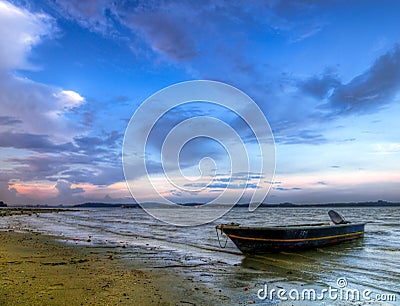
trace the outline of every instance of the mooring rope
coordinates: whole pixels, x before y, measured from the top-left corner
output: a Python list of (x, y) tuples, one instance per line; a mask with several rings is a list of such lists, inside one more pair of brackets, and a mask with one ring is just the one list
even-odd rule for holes
[[(220, 241), (220, 238), (218, 232), (218, 228), (216, 228), (216, 231), (219, 245), (221, 248), (225, 248), (227, 244), (228, 238), (227, 234), (226, 237), (226, 238), (224, 246), (223, 247)], [(221, 229), (221, 237), (223, 234), (222, 228), (221, 227), (220, 231)]]

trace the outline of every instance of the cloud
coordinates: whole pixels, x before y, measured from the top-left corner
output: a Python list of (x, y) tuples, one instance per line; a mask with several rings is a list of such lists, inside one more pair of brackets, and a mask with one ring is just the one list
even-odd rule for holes
[(27, 60), (27, 54), (29, 54), (33, 46), (39, 44), (43, 39), (52, 35), (55, 31), (55, 22), (50, 16), (40, 13), (35, 14), (4, 1), (0, 1), (0, 71), (4, 71), (10, 69), (24, 69), (32, 67)]
[(197, 54), (195, 43), (188, 33), (185, 31), (183, 26), (178, 23), (179, 19), (159, 13), (148, 13), (144, 14), (141, 14), (130, 16), (128, 21), (125, 22), (129, 27), (142, 33), (153, 50), (165, 55), (169, 58), (180, 61), (194, 58)]
[(18, 124), (23, 122), (21, 120), (14, 117), (8, 116), (0, 116), (0, 125), (9, 126), (15, 125)]
[[(56, 199), (57, 200), (62, 204), (74, 202), (76, 201), (76, 195), (79, 195), (79, 199), (82, 200), (84, 199), (82, 195), (84, 193), (84, 189), (79, 187), (71, 188), (72, 184), (66, 181), (60, 180), (56, 182), (55, 188), (58, 192)], [(75, 197), (75, 200), (71, 199)]]
[(107, 0), (87, 0), (83, 1), (79, 0), (56, 0), (55, 3), (51, 3), (57, 8), (60, 9), (61, 17), (72, 19), (76, 21), (83, 26), (93, 30), (103, 32), (107, 31), (108, 26), (108, 22), (106, 16), (105, 17), (106, 11), (112, 9), (113, 3)]
[[(375, 111), (393, 100), (398, 88), (398, 50), (393, 50), (375, 62), (369, 69), (344, 85), (335, 71), (327, 70), (300, 81), (290, 74), (280, 74), (280, 66), (273, 66), (269, 43), (273, 44), (273, 50), (279, 50), (284, 45), (309, 39), (324, 32), (324, 13), (330, 5), (306, 1), (238, 2), (145, 1), (77, 0), (49, 0), (42, 8), (60, 20), (64, 18), (107, 37), (120, 39), (132, 48), (150, 55), (150, 64), (164, 62), (178, 64), (194, 77), (216, 79), (235, 85), (253, 97), (268, 116), (279, 144), (321, 144), (328, 141), (321, 129), (324, 120), (348, 114), (358, 114)], [(113, 103), (85, 103), (84, 97), (74, 91), (38, 83), (21, 77), (21, 69), (33, 68), (28, 59), (32, 49), (57, 31), (54, 19), (43, 13), (32, 13), (6, 3), (11, 9), (2, 11), (4, 18), (0, 22), (10, 20), (6, 27), (0, 27), (0, 33), (7, 31), (0, 39), (0, 55), (4, 52), (5, 56), (0, 56), (0, 136), (0, 146), (18, 149), (18, 158), (9, 159), (7, 167), (16, 167), (14, 176), (24, 180), (46, 180), (59, 183), (66, 195), (71, 192), (72, 184), (86, 183), (104, 185), (123, 180), (120, 158), (121, 133), (109, 131), (118, 129), (115, 118), (123, 111)], [(227, 154), (216, 146), (193, 141), (181, 155), (183, 168), (192, 166), (206, 154), (221, 159)], [(152, 149), (159, 150), (166, 131), (184, 116), (172, 114), (161, 127), (165, 127), (148, 142)], [(150, 173), (162, 172), (158, 158), (148, 162)], [(249, 130), (243, 125), (229, 121), (242, 137)], [(99, 126), (107, 130), (108, 134), (89, 130)], [(221, 177), (215, 184), (227, 183), (226, 178)], [(12, 38), (27, 37), (14, 44)], [(103, 110), (92, 110), (107, 105)], [(232, 176), (233, 180), (240, 181), (239, 177)], [(325, 103), (325, 108), (320, 108), (321, 103)], [(139, 178), (143, 173), (135, 173)]]
[[(283, 1), (263, 2), (257, 1), (249, 2), (241, 1), (233, 3), (222, 1), (208, 2), (196, 2), (184, 0), (176, 1), (137, 1), (133, 2), (105, 0), (90, 0), (86, 1), (72, 0), (60, 0), (48, 3), (59, 16), (76, 21), (82, 26), (96, 32), (131, 43), (132, 49), (136, 54), (146, 52), (137, 48), (150, 49), (165, 60), (180, 62), (199, 57), (206, 58), (209, 54), (221, 52), (226, 56), (230, 56), (234, 47), (234, 53), (239, 55), (239, 59), (244, 55), (242, 42), (249, 42), (245, 29), (249, 26), (261, 30), (267, 28), (269, 34), (286, 36), (289, 42), (297, 42), (308, 38), (319, 33), (324, 26), (323, 15), (329, 10), (327, 5), (314, 4), (304, 1), (295, 1), (291, 2)], [(224, 46), (224, 40), (236, 41), (239, 36), (244, 36), (236, 46)]]
[(274, 190), (283, 191), (297, 191), (302, 190), (302, 188), (296, 187), (289, 188), (281, 187), (275, 187)]
[(251, 183), (236, 184), (218, 183), (205, 184), (201, 183), (190, 183), (183, 186), (188, 187), (200, 188), (215, 189), (237, 189), (241, 190), (248, 189), (256, 189), (260, 188), (257, 184)]
[(312, 96), (317, 99), (322, 99), (326, 97), (331, 90), (336, 88), (341, 85), (337, 75), (334, 74), (329, 70), (318, 76), (313, 76), (304, 81), (299, 81), (299, 87), (303, 92)]
[(275, 135), (275, 142), (278, 143), (291, 145), (294, 144), (304, 144), (317, 145), (325, 143), (328, 141), (322, 134), (314, 132), (315, 131), (309, 130), (301, 130), (291, 134), (285, 134), (281, 133), (280, 135)]
[(121, 162), (117, 155), (106, 159), (99, 155), (94, 156), (74, 153), (60, 154), (43, 154), (32, 155), (27, 157), (16, 157), (7, 159), (6, 162), (10, 164), (15, 165), (11, 173), (3, 173), (3, 177), (9, 180), (17, 178), (21, 182), (38, 181), (56, 181), (60, 179), (76, 184), (87, 183), (98, 185), (109, 185), (124, 180)]
[(53, 95), (59, 100), (59, 105), (68, 110), (69, 109), (79, 106), (85, 99), (78, 93), (71, 90), (62, 90), (58, 92)]
[[(82, 104), (85, 100), (76, 92), (42, 84), (16, 75), (14, 71), (18, 69), (28, 69), (32, 67), (28, 59), (32, 48), (53, 35), (56, 31), (53, 18), (42, 13), (33, 13), (0, 0), (0, 111), (2, 118), (12, 118), (16, 120), (12, 126), (12, 131), (35, 134), (48, 134), (48, 131), (52, 131), (52, 138), (60, 143), (71, 139), (73, 134), (83, 130), (64, 115), (70, 110)], [(9, 126), (2, 125), (2, 131), (9, 130)]]
[(7, 177), (10, 179), (17, 179), (22, 182), (47, 180), (52, 181), (57, 181), (56, 177), (64, 170), (68, 170), (68, 159), (64, 156), (53, 156), (45, 154), (36, 155), (30, 156), (23, 158), (18, 158), (16, 157), (8, 159), (7, 162), (16, 165), (13, 170), (12, 177)]
[[(155, 52), (169, 59), (178, 60), (186, 60), (195, 57), (197, 53), (195, 44), (182, 21), (185, 15), (180, 15), (172, 10), (164, 10), (168, 7), (174, 6), (174, 4), (167, 4), (162, 2), (156, 3), (144, 1), (140, 1), (136, 3), (128, 3), (103, 0), (98, 1), (94, 0), (85, 1), (73, 0), (58, 0), (52, 7), (59, 12), (60, 16), (76, 21), (82, 26), (96, 32), (102, 33), (103, 35), (135, 42), (133, 49), (136, 53), (137, 45), (140, 45), (139, 40), (143, 42)], [(183, 2), (181, 4), (185, 7), (186, 13), (189, 13), (187, 3)]]
[(55, 141), (60, 142), (71, 141), (73, 135), (80, 132), (84, 132), (80, 126), (70, 118), (65, 115), (73, 109), (85, 101), (79, 94), (72, 91), (65, 91), (59, 88), (54, 87), (34, 82), (30, 80), (17, 77), (9, 73), (0, 74), (0, 113), (4, 116), (11, 117), (19, 120), (20, 124), (13, 126), (13, 131), (22, 132), (28, 131), (33, 134), (46, 134), (52, 130), (52, 137)]
[(20, 149), (25, 149), (38, 152), (53, 152), (74, 151), (76, 148), (70, 143), (59, 144), (55, 144), (49, 140), (49, 136), (45, 135), (32, 134), (28, 133), (1, 132), (0, 132), (0, 147), (6, 147)]
[(90, 135), (82, 136), (78, 136), (74, 138), (74, 142), (78, 147), (78, 152), (86, 154), (90, 156), (97, 156), (102, 155), (100, 156), (108, 155), (108, 153), (115, 154), (115, 149), (119, 152), (121, 148), (121, 144), (123, 136), (123, 133), (117, 131), (113, 131), (100, 136), (88, 136)]
[(7, 203), (7, 204), (28, 203), (32, 203), (30, 199), (26, 196), (22, 194), (19, 194), (15, 188), (9, 188), (8, 179), (4, 182), (4, 180), (2, 177), (2, 173), (0, 173), (0, 194), (1, 200)]
[(359, 75), (346, 84), (342, 84), (335, 89), (329, 100), (329, 105), (333, 110), (333, 115), (359, 113), (368, 113), (373, 112), (392, 102), (400, 88), (400, 46), (396, 45), (393, 49), (378, 58), (367, 71)]
[[(284, 109), (287, 115), (286, 119), (276, 123), (274, 118), (272, 123), (276, 143), (291, 144), (322, 144), (330, 141), (323, 134), (321, 127), (327, 119), (336, 119), (344, 116), (374, 113), (394, 102), (400, 89), (400, 45), (395, 45), (390, 51), (377, 58), (370, 67), (347, 83), (342, 83), (335, 70), (327, 68), (320, 74), (304, 79), (291, 78), (286, 82), (293, 85), (292, 91), (287, 94), (286, 101), (287, 109), (280, 105), (280, 110)], [(357, 139), (353, 137), (341, 140), (340, 142), (352, 142)], [(318, 127), (318, 132), (314, 131), (316, 122), (322, 123)], [(301, 103), (296, 103), (294, 97), (301, 99)], [(292, 112), (288, 109), (297, 109)]]
[[(69, 142), (58, 144), (54, 143), (49, 136), (25, 133), (3, 132), (0, 136), (0, 146), (19, 150), (18, 157), (3, 157), (4, 167), (0, 173), (0, 198), (5, 200), (11, 204), (30, 204), (45, 201), (50, 204), (71, 203), (70, 199), (75, 203), (87, 200), (86, 192), (77, 194), (78, 189), (68, 191), (67, 187), (73, 184), (87, 184), (93, 190), (97, 188), (106, 188), (124, 180), (121, 162), (120, 148), (117, 144), (121, 139), (121, 134), (116, 132), (104, 133), (99, 136), (79, 136), (73, 143)], [(40, 182), (39, 188), (36, 182)], [(60, 190), (56, 190), (59, 184)]]

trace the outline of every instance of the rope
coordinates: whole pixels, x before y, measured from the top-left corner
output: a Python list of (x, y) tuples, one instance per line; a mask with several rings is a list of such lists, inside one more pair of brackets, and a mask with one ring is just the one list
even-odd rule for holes
[[(226, 238), (224, 246), (223, 247), (220, 241), (220, 238), (218, 233), (218, 229), (216, 227), (216, 231), (219, 245), (221, 248), (225, 248), (227, 244), (228, 238), (227, 234), (226, 237)], [(222, 228), (220, 229), (221, 231), (221, 237), (223, 232), (222, 229)]]

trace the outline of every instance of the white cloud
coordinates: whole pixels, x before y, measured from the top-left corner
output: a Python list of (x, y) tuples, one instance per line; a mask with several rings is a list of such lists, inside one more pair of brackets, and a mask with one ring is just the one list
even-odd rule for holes
[(77, 93), (73, 91), (66, 91), (59, 88), (50, 86), (32, 81), (27, 79), (18, 78), (10, 74), (0, 74), (0, 112), (3, 116), (7, 116), (18, 119), (22, 122), (13, 126), (2, 126), (2, 131), (9, 130), (11, 127), (14, 132), (27, 132), (33, 134), (42, 134), (51, 136), (52, 140), (58, 143), (71, 141), (72, 137), (82, 132), (79, 126), (65, 115), (70, 109), (79, 105), (85, 100)]
[(7, 2), (0, 0), (0, 70), (31, 68), (27, 60), (27, 56), (31, 50), (33, 46), (37, 45), (44, 38), (55, 32), (54, 20), (50, 16), (43, 14), (37, 14), (31, 13), (26, 10), (17, 7)]
[(69, 109), (78, 106), (84, 101), (84, 99), (79, 93), (69, 90), (62, 90), (54, 95), (55, 98), (57, 98), (61, 106), (67, 109)]
[(374, 151), (374, 153), (379, 154), (385, 155), (390, 154), (395, 154), (400, 153), (400, 143), (382, 143), (380, 144), (375, 144), (373, 145)]
[(20, 123), (9, 126), (2, 126), (0, 132), (7, 131), (48, 135), (57, 143), (69, 141), (77, 134), (83, 133), (80, 127), (65, 115), (73, 108), (78, 106), (84, 102), (84, 98), (77, 92), (43, 84), (15, 75), (14, 71), (20, 69), (28, 69), (34, 67), (29, 62), (29, 56), (33, 47), (39, 44), (45, 39), (51, 37), (56, 30), (54, 19), (47, 15), (40, 13), (33, 13), (4, 1), (0, 0), (0, 114), (16, 120)]

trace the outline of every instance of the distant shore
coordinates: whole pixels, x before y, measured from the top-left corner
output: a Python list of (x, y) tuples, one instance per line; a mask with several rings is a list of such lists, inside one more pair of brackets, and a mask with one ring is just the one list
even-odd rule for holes
[[(54, 212), (59, 211), (74, 210), (81, 208), (141, 208), (141, 206), (156, 207), (161, 204), (151, 202), (139, 204), (135, 203), (115, 203), (93, 202), (88, 202), (80, 204), (58, 206), (46, 205), (26, 205), (2, 207), (0, 209), (0, 215), (2, 210), (13, 209), (21, 209), (28, 208), (33, 210), (37, 210), (37, 212), (52, 212), (51, 209), (55, 209)], [(270, 204), (272, 203), (263, 203), (258, 206), (260, 207), (281, 208), (293, 207), (293, 208), (316, 207), (324, 208), (325, 207), (400, 207), (400, 202), (391, 202), (380, 200), (376, 201), (354, 202), (326, 203), (312, 203), (308, 204), (304, 203), (295, 203), (287, 202)], [(184, 206), (200, 206), (206, 203), (177, 203), (177, 205)], [(239, 203), (233, 207), (248, 207), (249, 203)], [(170, 206), (175, 207), (175, 204)]]
[(42, 213), (55, 213), (69, 211), (78, 211), (76, 210), (61, 208), (42, 208), (22, 207), (8, 207), (6, 208), (1, 208), (0, 211), (0, 217), (2, 217), (14, 215), (22, 215), (26, 214), (31, 215)]

